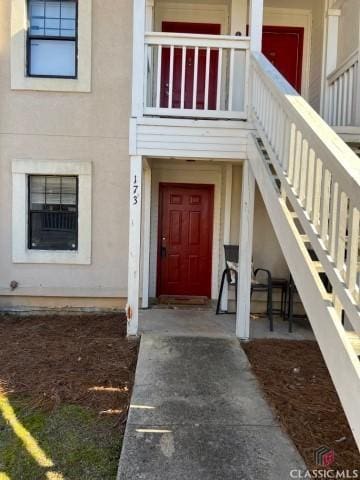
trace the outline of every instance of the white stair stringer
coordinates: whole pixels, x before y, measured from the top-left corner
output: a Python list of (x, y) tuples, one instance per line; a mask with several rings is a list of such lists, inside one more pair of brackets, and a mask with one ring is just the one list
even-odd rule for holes
[[(286, 195), (291, 192), (290, 184), (286, 189), (286, 182), (280, 177), (282, 193), (280, 193), (263, 152), (256, 138), (251, 134), (249, 140), (249, 146), (248, 155), (251, 166), (280, 245), (296, 285), (303, 304), (327, 366), (335, 386), (359, 449), (360, 451), (360, 387), (359, 332), (347, 332), (342, 323), (341, 313), (332, 302), (319, 275), (319, 262), (322, 263), (319, 254), (319, 245), (313, 245), (314, 234), (311, 224), (307, 219), (299, 201), (290, 203), (294, 211), (289, 211), (289, 196), (286, 202)], [(271, 158), (273, 154), (271, 147), (264, 135), (259, 132), (263, 143), (273, 165), (276, 170), (276, 158)], [(318, 255), (319, 261), (315, 262), (310, 258), (306, 244), (310, 244)], [(294, 218), (298, 218), (306, 235), (300, 233), (294, 222)], [(359, 315), (356, 305), (351, 304), (353, 316)], [(342, 300), (353, 303), (345, 291)], [(278, 176), (284, 175), (279, 171)]]

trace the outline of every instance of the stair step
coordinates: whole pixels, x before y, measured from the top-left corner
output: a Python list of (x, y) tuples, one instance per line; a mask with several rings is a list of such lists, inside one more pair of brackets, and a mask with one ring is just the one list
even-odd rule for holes
[(330, 302), (333, 302), (333, 294), (331, 293), (326, 293), (323, 295), (323, 299)]
[(352, 143), (348, 143), (348, 145), (354, 152), (354, 153), (360, 157), (360, 143), (356, 143), (350, 142)]
[(348, 338), (354, 349), (357, 356), (360, 356), (360, 335), (359, 335), (355, 332), (347, 332), (346, 334)]
[(315, 268), (318, 273), (324, 273), (325, 271), (325, 270), (321, 262), (317, 261), (314, 261), (313, 264)]
[(310, 243), (310, 241), (308, 235), (302, 235), (300, 236), (302, 241), (305, 243)]

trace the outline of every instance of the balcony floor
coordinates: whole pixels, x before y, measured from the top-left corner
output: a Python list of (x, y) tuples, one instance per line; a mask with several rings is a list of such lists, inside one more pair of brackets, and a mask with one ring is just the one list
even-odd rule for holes
[[(154, 307), (148, 310), (142, 310), (140, 313), (140, 333), (145, 333), (160, 334), (166, 336), (186, 336), (199, 337), (228, 338), (235, 337), (235, 315), (216, 315), (213, 308), (205, 308), (201, 309), (194, 307), (172, 309), (160, 307)], [(266, 339), (303, 340), (316, 340), (308, 322), (294, 319), (294, 333), (288, 333), (288, 323), (276, 316), (274, 320), (274, 332), (269, 332), (269, 323), (267, 318), (254, 315), (251, 320), (250, 327), (250, 333), (251, 339)]]

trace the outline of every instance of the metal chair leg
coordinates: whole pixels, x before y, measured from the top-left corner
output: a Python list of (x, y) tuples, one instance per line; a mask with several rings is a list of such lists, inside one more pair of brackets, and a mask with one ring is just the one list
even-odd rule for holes
[(268, 288), (268, 302), (267, 300), (268, 306), (268, 314), (270, 326), (270, 331), (272, 332), (274, 331), (273, 316), (273, 308), (272, 293), (272, 289), (271, 284)]
[(238, 275), (236, 271), (235, 273), (235, 311), (237, 311), (238, 301)]
[(292, 333), (293, 331), (293, 302), (294, 298), (293, 296), (294, 294), (293, 289), (293, 285), (290, 285), (289, 288), (289, 314), (288, 318), (289, 324), (289, 333)]
[(222, 275), (221, 284), (219, 294), (216, 311), (216, 315), (220, 314), (220, 310), (222, 297), (223, 291), (226, 275), (226, 270), (225, 270)]

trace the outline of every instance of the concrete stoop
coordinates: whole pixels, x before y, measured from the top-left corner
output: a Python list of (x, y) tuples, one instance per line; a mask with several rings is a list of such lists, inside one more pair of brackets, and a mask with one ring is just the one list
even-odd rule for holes
[(289, 480), (291, 470), (305, 470), (305, 465), (298, 452), (285, 433), (281, 430), (264, 398), (253, 374), (246, 356), (236, 339), (191, 337), (175, 337), (146, 334), (142, 336), (134, 388), (119, 467), (118, 480), (235, 480)]

